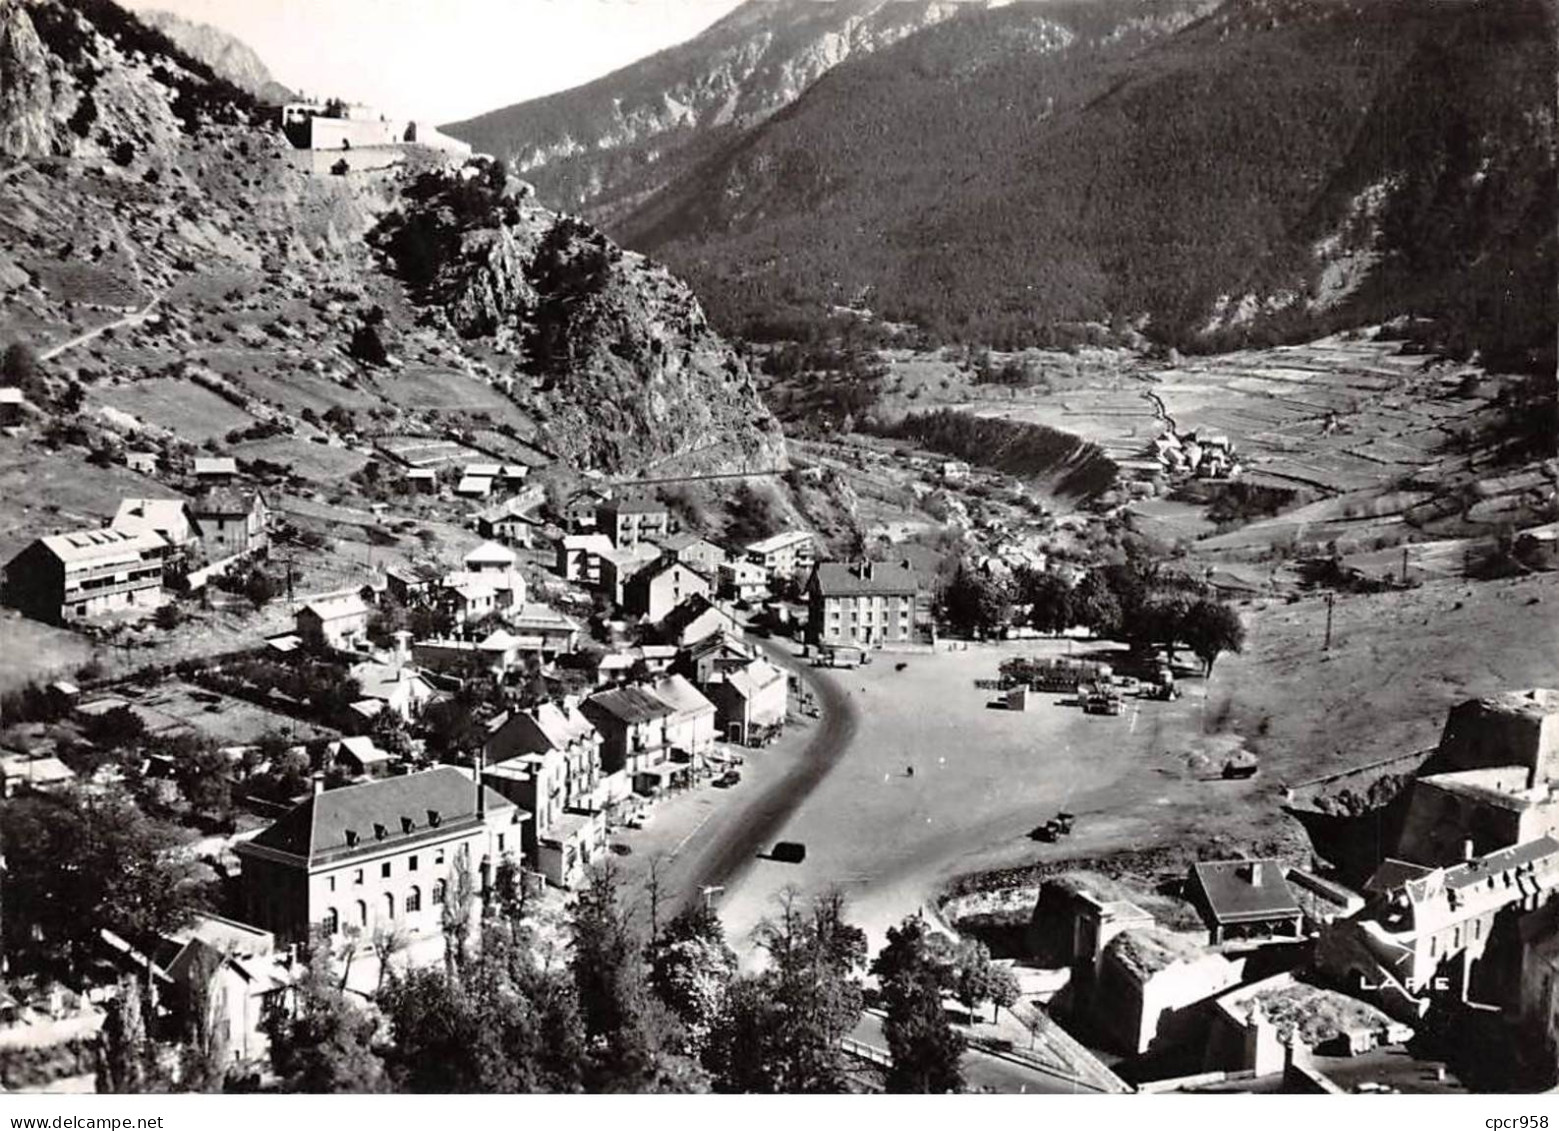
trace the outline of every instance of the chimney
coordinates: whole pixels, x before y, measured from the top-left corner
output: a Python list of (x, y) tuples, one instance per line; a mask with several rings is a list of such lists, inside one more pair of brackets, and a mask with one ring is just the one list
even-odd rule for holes
[(316, 771), (311, 775), (312, 791), (313, 796), (317, 796), (325, 792), (325, 774), (320, 771)]
[(1463, 862), (1469, 862), (1476, 858), (1475, 844), (1472, 837), (1467, 837), (1463, 839), (1462, 848), (1462, 858)]
[(394, 632), (394, 655), (397, 662), (403, 664), (408, 663), (411, 658), (411, 649), (410, 644), (412, 634), (404, 629)]
[(874, 567), (874, 563), (869, 559), (865, 559), (861, 564), (859, 574), (862, 579), (869, 580), (873, 579)]
[(1258, 888), (1262, 886), (1263, 882), (1263, 871), (1262, 864), (1258, 861), (1252, 861), (1246, 866), (1245, 871), (1249, 882), (1252, 887)]

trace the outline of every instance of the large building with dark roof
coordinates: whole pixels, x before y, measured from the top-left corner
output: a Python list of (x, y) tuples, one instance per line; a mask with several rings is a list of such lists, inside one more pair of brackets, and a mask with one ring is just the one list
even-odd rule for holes
[(1202, 861), (1191, 866), (1187, 882), (1187, 896), (1199, 911), (1208, 928), (1211, 943), (1218, 944), (1231, 939), (1277, 935), (1299, 936), (1302, 930), (1303, 912), (1287, 881), (1283, 866), (1275, 860)]
[(814, 567), (807, 584), (809, 613), (807, 642), (814, 645), (871, 646), (913, 640), (921, 612), (923, 577), (908, 565), (867, 561), (858, 563), (820, 562)]
[(464, 861), (474, 893), (481, 894), (504, 856), (520, 856), (523, 824), (530, 815), (488, 787), (479, 787), (467, 771), (449, 765), (411, 774), (317, 793), (236, 849), (242, 864), (242, 897), (246, 920), (273, 932), (279, 940), (297, 943), (319, 929), (333, 935), (353, 927), (368, 937), (376, 927), (398, 927), (413, 937), (439, 932), (442, 907), (457, 889), (457, 870)]

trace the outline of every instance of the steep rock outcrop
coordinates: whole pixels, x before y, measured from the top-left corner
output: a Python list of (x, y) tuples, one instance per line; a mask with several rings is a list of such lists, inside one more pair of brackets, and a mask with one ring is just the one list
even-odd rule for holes
[(586, 222), (526, 203), (518, 182), (505, 178), (502, 165), (477, 159), (458, 171), (428, 172), (407, 188), (403, 207), (387, 215), (371, 237), (424, 306), (424, 317), (467, 339), (481, 339), (514, 360), (517, 400), (539, 423), (545, 446), (574, 465), (614, 472), (642, 471), (668, 461), (709, 470), (787, 466), (778, 424), (763, 405), (744, 361), (712, 330), (689, 288), (643, 257), (623, 250)]
[(34, 25), (19, 0), (0, 0), (0, 152), (12, 158), (49, 155), (53, 148), (53, 120), (54, 98), (47, 53)]

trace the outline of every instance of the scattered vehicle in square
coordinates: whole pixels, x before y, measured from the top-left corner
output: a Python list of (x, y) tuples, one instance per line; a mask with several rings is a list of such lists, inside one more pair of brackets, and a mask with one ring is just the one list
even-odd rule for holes
[(713, 784), (720, 788), (728, 788), (739, 784), (741, 777), (740, 773), (734, 769), (730, 769), (715, 779)]
[(775, 844), (770, 853), (770, 857), (774, 860), (782, 863), (799, 864), (805, 860), (806, 850), (804, 843), (783, 841)]

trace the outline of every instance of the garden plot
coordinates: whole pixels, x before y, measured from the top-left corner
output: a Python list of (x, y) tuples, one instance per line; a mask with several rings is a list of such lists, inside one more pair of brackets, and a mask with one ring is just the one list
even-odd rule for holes
[(117, 410), (131, 414), (148, 424), (164, 428), (179, 436), (196, 442), (224, 437), (230, 430), (254, 424), (255, 418), (216, 394), (184, 378), (150, 378), (111, 387), (94, 387), (89, 397)]

